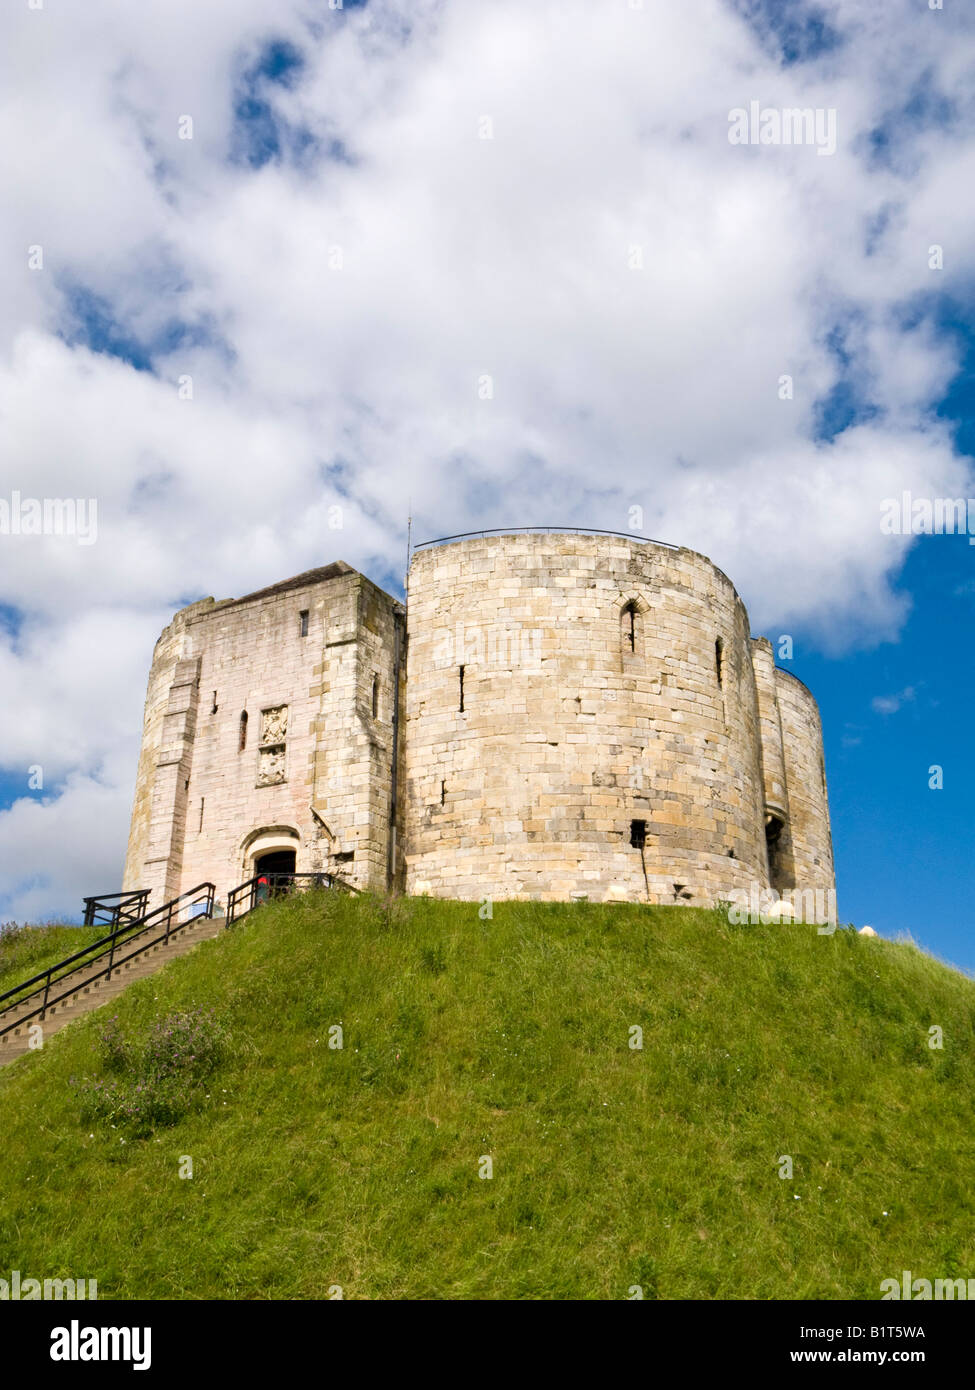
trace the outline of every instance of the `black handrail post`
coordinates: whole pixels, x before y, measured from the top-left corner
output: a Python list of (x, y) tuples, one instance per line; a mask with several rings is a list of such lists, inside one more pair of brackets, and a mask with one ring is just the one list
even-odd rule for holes
[(117, 935), (117, 932), (112, 934), (111, 940), (107, 978), (110, 982), (111, 979)]
[(103, 923), (109, 926), (116, 926), (124, 922), (136, 922), (145, 917), (150, 890), (131, 890), (119, 893), (87, 896), (83, 898), (84, 912), (84, 925), (88, 926)]
[(44, 1020), (49, 994), (51, 979), (51, 970), (48, 970), (45, 988), (44, 999), (42, 1007), (41, 1016), (42, 1021)]

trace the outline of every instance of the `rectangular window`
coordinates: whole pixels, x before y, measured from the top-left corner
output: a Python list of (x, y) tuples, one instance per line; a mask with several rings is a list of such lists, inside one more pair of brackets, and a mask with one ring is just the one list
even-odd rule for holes
[(461, 665), (459, 668), (459, 711), (464, 713), (464, 688), (465, 666)]
[(300, 632), (300, 637), (307, 637), (309, 629), (309, 610), (303, 610), (299, 612)]
[(642, 850), (645, 846), (646, 840), (646, 821), (633, 819), (630, 824), (630, 840), (631, 846)]

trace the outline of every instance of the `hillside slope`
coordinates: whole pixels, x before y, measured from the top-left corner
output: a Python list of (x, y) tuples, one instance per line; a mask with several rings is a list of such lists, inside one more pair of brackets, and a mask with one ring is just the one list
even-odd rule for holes
[[(346, 1298), (625, 1298), (635, 1284), (650, 1298), (872, 1298), (905, 1268), (927, 1278), (975, 1275), (975, 1132), (975, 984), (909, 946), (799, 926), (733, 927), (717, 912), (631, 906), (500, 904), (482, 921), (476, 905), (404, 899), (392, 905), (319, 892), (268, 906), (0, 1072), (4, 1175), (0, 1205), (0, 1276), (97, 1278), (100, 1298), (324, 1298), (338, 1285)], [(160, 1019), (204, 1006), (229, 1041), (202, 1091), (186, 1090), (190, 1111), (152, 1130), (126, 1119), (86, 1119), (73, 1077), (112, 1080), (113, 1036), (98, 1047), (110, 1013), (131, 1050)], [(943, 1028), (943, 1049), (928, 1047), (931, 1026)], [(642, 1050), (630, 1047), (632, 1025), (643, 1029)]]
[(108, 926), (82, 927), (54, 924), (52, 925), (16, 927), (0, 934), (0, 995), (104, 937), (110, 930)]

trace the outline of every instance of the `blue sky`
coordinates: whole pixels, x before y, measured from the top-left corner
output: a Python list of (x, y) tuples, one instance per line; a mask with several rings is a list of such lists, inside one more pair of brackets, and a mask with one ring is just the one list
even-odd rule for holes
[[(870, 924), (887, 936), (908, 933), (936, 954), (975, 973), (975, 747), (971, 735), (975, 690), (975, 549), (966, 535), (918, 536), (899, 577), (898, 587), (911, 599), (910, 614), (897, 639), (872, 650), (846, 653), (839, 662), (797, 643), (793, 670), (816, 694), (822, 714), (841, 917)], [(947, 383), (936, 413), (952, 421), (959, 451), (975, 453), (975, 317), (962, 306), (934, 305), (941, 332), (953, 334), (963, 347), (958, 373)], [(931, 771), (943, 768), (941, 789)]]
[[(417, 539), (494, 526), (562, 523), (629, 531), (632, 507), (643, 508), (642, 532), (710, 554), (743, 594), (756, 634), (794, 636), (793, 669), (822, 707), (841, 916), (891, 935), (908, 931), (935, 953), (975, 971), (970, 799), (975, 551), (964, 537), (883, 537), (878, 522), (883, 497), (975, 497), (975, 244), (970, 234), (975, 167), (975, 16), (900, 0), (784, 5), (767, 0), (704, 0), (597, 11), (585, 2), (376, 0), (335, 10), (294, 0), (145, 1), (137, 15), (95, 0), (81, 12), (12, 14), (3, 77), (31, 135), (3, 148), (7, 242), (25, 251), (0, 260), (0, 494), (97, 500), (98, 544), (0, 538), (0, 672), (8, 713), (0, 732), (0, 920), (75, 912), (82, 895), (118, 886), (152, 643), (175, 609), (196, 597), (237, 595), (340, 557), (395, 592), (404, 569), (408, 513)], [(730, 145), (729, 111), (751, 103), (836, 110), (837, 152)], [(26, 248), (44, 247), (42, 271), (26, 268)], [(31, 765), (44, 767), (43, 791), (24, 786)], [(943, 766), (944, 789), (928, 789), (930, 765)]]
[[(975, 748), (971, 736), (975, 667), (971, 638), (975, 622), (975, 550), (963, 536), (920, 537), (902, 573), (902, 588), (912, 596), (912, 610), (899, 641), (830, 660), (797, 637), (794, 662), (785, 664), (816, 694), (822, 717), (841, 920), (872, 925), (884, 935), (909, 934), (937, 955), (975, 972), (975, 812)], [(943, 767), (943, 790), (930, 789), (929, 768)], [(881, 712), (873, 701), (896, 697), (897, 711)]]

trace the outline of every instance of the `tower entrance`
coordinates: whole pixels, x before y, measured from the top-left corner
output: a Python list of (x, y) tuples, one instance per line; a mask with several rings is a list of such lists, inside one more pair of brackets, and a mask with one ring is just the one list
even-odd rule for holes
[(287, 825), (270, 825), (249, 832), (243, 839), (240, 846), (240, 866), (242, 879), (247, 880), (258, 875), (294, 875), (297, 867), (297, 854), (300, 847), (299, 833), (295, 828)]
[(254, 869), (258, 879), (256, 887), (256, 903), (289, 893), (293, 887), (296, 859), (296, 851), (287, 849), (280, 849), (266, 852), (253, 858)]
[(296, 866), (296, 850), (279, 849), (262, 854), (254, 860), (254, 872), (258, 875), (283, 874), (294, 874)]

